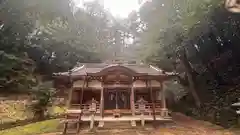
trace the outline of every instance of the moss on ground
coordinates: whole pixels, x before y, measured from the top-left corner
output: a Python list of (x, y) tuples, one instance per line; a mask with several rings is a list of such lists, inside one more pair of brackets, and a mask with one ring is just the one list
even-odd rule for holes
[(53, 120), (48, 120), (40, 122), (30, 124), (23, 126), (21, 126), (5, 130), (0, 131), (0, 135), (35, 135), (44, 133), (55, 132), (57, 131), (57, 128), (59, 124), (60, 120), (59, 119), (55, 119)]
[(1, 102), (0, 109), (1, 107), (0, 114), (0, 124), (7, 122), (13, 122), (17, 120), (24, 120), (32, 117), (32, 113), (27, 109), (25, 104), (23, 103), (25, 102), (11, 101), (3, 101), (5, 102)]
[[(3, 101), (5, 102), (1, 102), (0, 107), (0, 124), (2, 124), (8, 122), (14, 122), (18, 120), (24, 120), (33, 118), (33, 113), (29, 109), (24, 102), (20, 101)], [(50, 107), (49, 106), (48, 111), (49, 115), (54, 116), (54, 115), (58, 115), (64, 113), (65, 109), (64, 107), (54, 106)]]

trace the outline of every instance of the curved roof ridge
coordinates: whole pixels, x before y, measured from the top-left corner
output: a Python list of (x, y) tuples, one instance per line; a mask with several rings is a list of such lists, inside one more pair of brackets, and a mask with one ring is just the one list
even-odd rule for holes
[(136, 71), (126, 66), (122, 65), (117, 65), (108, 67), (105, 68), (98, 72), (100, 73), (104, 73), (102, 74), (109, 72), (109, 71), (113, 71), (113, 70), (117, 69), (121, 71), (125, 71), (124, 72), (129, 74), (133, 74), (138, 73)]
[(128, 67), (126, 66), (128, 65), (120, 64), (111, 64), (107, 66), (102, 69), (101, 71), (109, 68), (116, 67), (121, 67), (126, 68), (132, 70)]

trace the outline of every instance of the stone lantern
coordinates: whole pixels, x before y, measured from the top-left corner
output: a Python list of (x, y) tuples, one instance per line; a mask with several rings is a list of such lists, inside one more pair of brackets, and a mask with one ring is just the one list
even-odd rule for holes
[(97, 110), (97, 102), (93, 97), (90, 105), (89, 110), (89, 111), (91, 114), (90, 128), (91, 131), (94, 127), (94, 116)]
[(147, 101), (144, 100), (142, 96), (137, 102), (139, 105), (139, 110), (141, 114), (141, 125), (144, 126), (145, 124), (144, 113), (146, 110), (146, 105)]

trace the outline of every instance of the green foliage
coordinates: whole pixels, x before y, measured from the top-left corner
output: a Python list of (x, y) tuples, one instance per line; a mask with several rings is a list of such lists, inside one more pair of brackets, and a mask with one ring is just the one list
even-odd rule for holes
[[(146, 24), (146, 28), (141, 35), (141, 42), (143, 50), (145, 55), (140, 55), (147, 61), (151, 60), (157, 61), (154, 63), (159, 63), (163, 62), (164, 64), (164, 59), (168, 59), (168, 55), (174, 58), (174, 54), (175, 55), (179, 47), (185, 44), (184, 41), (192, 40), (189, 37), (189, 33), (194, 34), (191, 32), (194, 27), (198, 26), (200, 22), (204, 21), (208, 21), (210, 16), (209, 15), (214, 9), (219, 2), (213, 1), (195, 1), (197, 0), (192, 1), (186, 0), (182, 1), (174, 0), (170, 0), (161, 1), (153, 0), (152, 2), (148, 3), (142, 7), (139, 13), (140, 18), (143, 24)], [(203, 28), (204, 31), (208, 28)], [(172, 63), (167, 64), (171, 65)]]
[(51, 82), (47, 82), (43, 83), (38, 85), (39, 86), (34, 87), (32, 93), (33, 91), (34, 96), (33, 98), (33, 102), (34, 103), (30, 104), (30, 108), (34, 113), (35, 117), (38, 119), (43, 119), (47, 110), (47, 108), (51, 105), (52, 105), (54, 95), (55, 95), (56, 90), (52, 88), (52, 86)]
[[(69, 0), (25, 0), (23, 1), (7, 0), (2, 2), (1, 7), (0, 17), (3, 18), (0, 24), (0, 58), (1, 62), (0, 67), (0, 86), (1, 92), (8, 92), (11, 90), (25, 91), (36, 85), (35, 76), (39, 75), (43, 75), (47, 77), (46, 79), (51, 79), (52, 73), (66, 71), (72, 68), (79, 62), (83, 63), (90, 62), (100, 62), (107, 59), (112, 56), (114, 51), (118, 50), (122, 37), (115, 38), (116, 36), (116, 29), (124, 34), (126, 30), (114, 21), (111, 15), (107, 12), (96, 2), (90, 2), (86, 4), (84, 9), (79, 9)], [(114, 46), (114, 42), (118, 42)]]
[[(34, 116), (33, 111), (34, 110), (30, 110), (29, 105), (31, 105), (31, 100), (6, 100), (5, 100), (1, 102), (0, 107), (0, 124), (12, 123), (14, 124), (17, 122), (18, 125), (20, 120), (20, 124), (22, 121), (31, 120), (32, 120)], [(54, 105), (51, 105), (47, 107), (47, 115), (52, 116), (58, 116), (64, 113), (66, 108)], [(0, 128), (3, 128), (7, 126), (4, 126)], [(26, 99), (26, 97), (24, 98)]]
[(4, 18), (1, 23), (0, 36), (0, 62), (1, 60), (0, 69), (0, 91), (3, 92), (7, 92), (6, 89), (11, 90), (24, 90), (29, 89), (34, 82), (34, 78), (32, 75), (34, 68), (34, 62), (30, 59), (29, 58), (26, 52), (26, 48), (27, 46), (25, 42), (27, 34), (28, 34), (28, 30), (31, 29), (32, 25), (25, 20), (27, 18), (22, 17), (21, 20), (19, 17), (21, 13), (17, 12), (17, 9), (11, 8), (8, 2), (9, 1), (4, 1), (1, 5), (1, 15), (0, 13), (1, 18)]
[[(187, 60), (191, 67), (192, 68), (190, 72), (196, 81), (197, 93), (200, 97), (203, 104), (203, 108), (197, 108), (193, 103), (191, 95), (188, 95), (182, 99), (183, 100), (178, 106), (186, 106), (186, 109), (199, 118), (212, 119), (206, 116), (210, 114), (215, 117), (221, 111), (221, 119), (226, 116), (222, 115), (222, 111), (230, 117), (236, 119), (234, 115), (233, 110), (229, 107), (239, 96), (236, 89), (230, 90), (239, 84), (239, 49), (240, 51), (238, 40), (239, 42), (239, 14), (233, 14), (227, 11), (223, 7), (223, 1), (213, 0), (198, 1), (196, 0), (160, 0), (152, 0), (152, 2), (148, 2), (141, 8), (139, 13), (133, 14), (130, 19), (131, 28), (137, 32), (138, 41), (141, 50), (140, 55), (142, 59), (149, 63), (154, 64), (166, 70), (172, 71), (174, 70), (184, 77), (186, 70), (183, 66), (184, 64), (179, 62), (179, 57), (183, 48), (186, 50)], [(225, 120), (221, 122), (222, 125), (229, 126), (229, 123), (234, 124)], [(179, 110), (184, 111), (183, 107)], [(214, 122), (219, 120), (214, 119)]]

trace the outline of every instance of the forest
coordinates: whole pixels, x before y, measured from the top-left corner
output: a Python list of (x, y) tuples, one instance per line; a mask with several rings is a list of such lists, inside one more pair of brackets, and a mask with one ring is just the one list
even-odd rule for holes
[[(240, 79), (240, 46), (238, 45), (240, 36), (240, 14), (230, 12), (224, 8), (224, 0), (154, 0), (144, 3), (138, 11), (134, 11), (126, 18), (117, 18), (103, 8), (99, 1), (85, 2), (83, 7), (80, 8), (71, 0), (1, 0), (0, 5), (0, 93), (31, 93), (35, 87), (45, 81), (52, 80), (52, 74), (69, 70), (79, 63), (90, 63), (103, 62), (117, 55), (127, 60), (137, 60), (145, 63), (154, 65), (166, 71), (176, 72), (177, 76), (176, 80), (184, 89), (184, 93), (173, 106), (171, 110), (181, 112), (198, 119), (207, 120), (225, 127), (229, 127), (236, 125), (237, 119), (236, 110), (230, 106), (237, 101), (240, 96), (240, 91), (239, 87)], [(121, 49), (120, 53), (115, 53)]]

